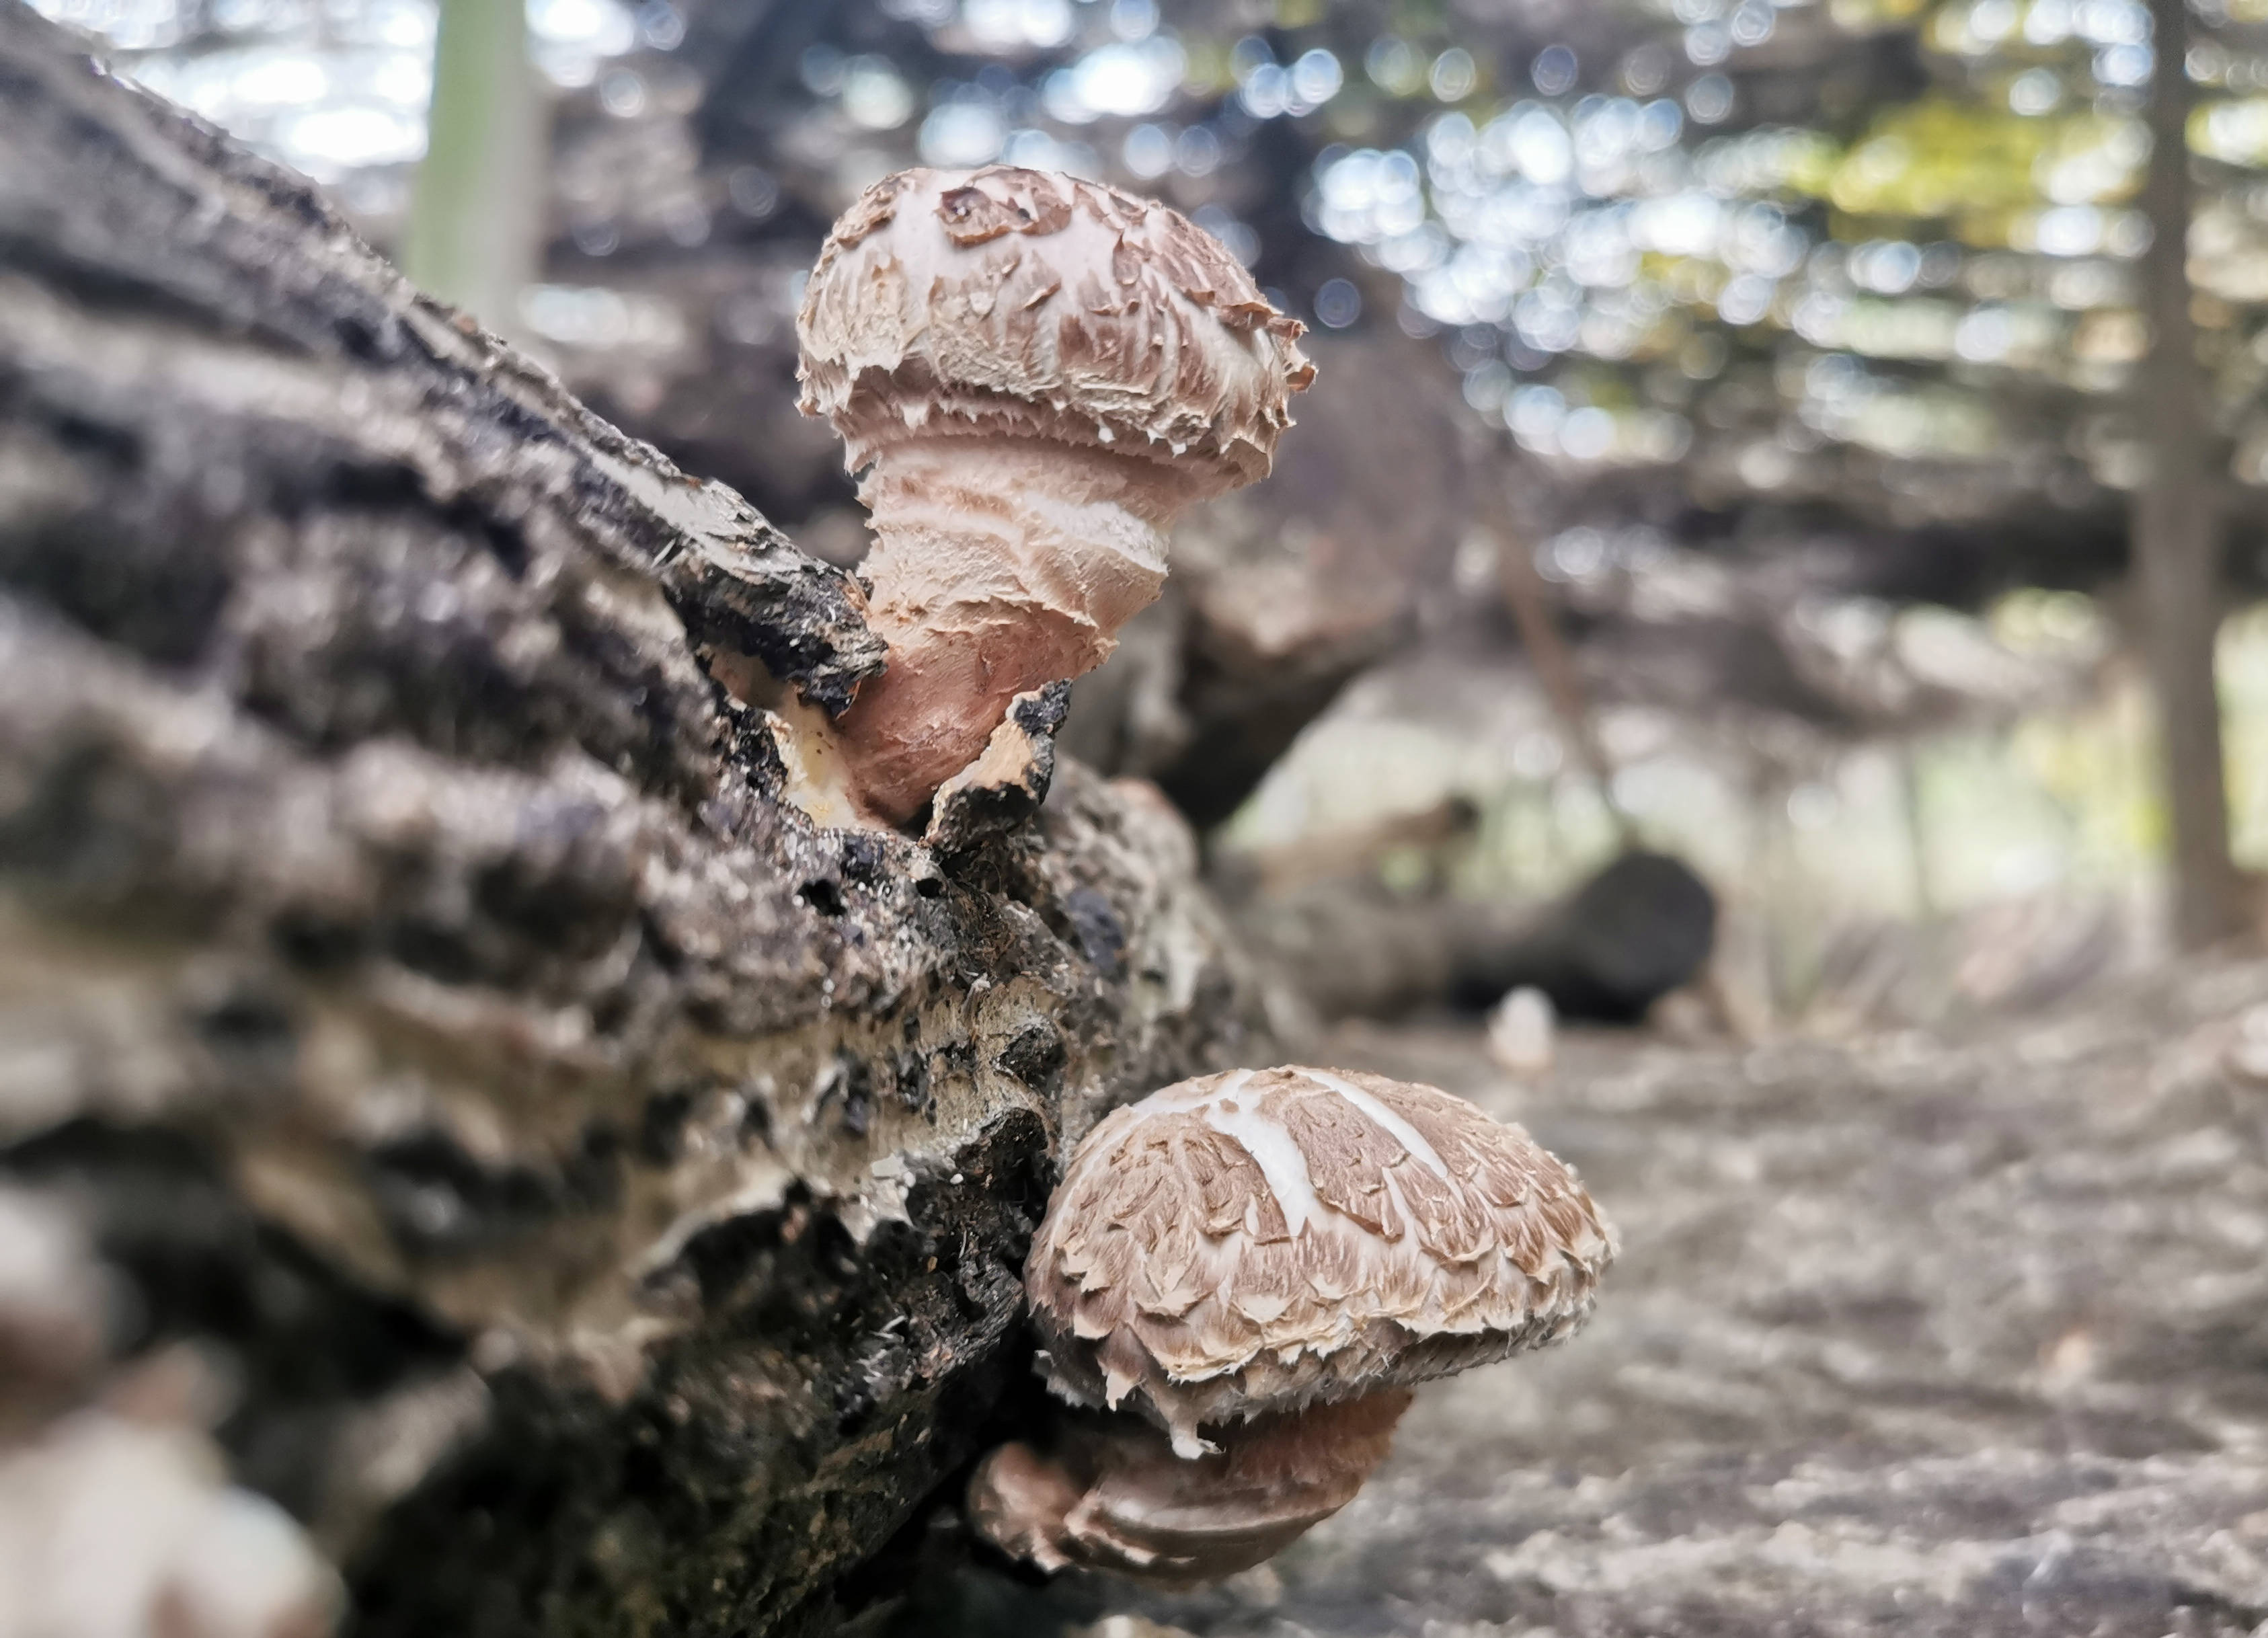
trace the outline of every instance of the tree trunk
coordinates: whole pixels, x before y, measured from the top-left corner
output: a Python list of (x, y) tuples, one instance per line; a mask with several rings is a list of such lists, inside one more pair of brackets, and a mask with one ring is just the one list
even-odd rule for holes
[(549, 195), (548, 94), (529, 59), (525, 4), (519, 0), (444, 0), (437, 24), (426, 155), (419, 166), (402, 257), (404, 270), (429, 293), (468, 311), (490, 328), (515, 339), (522, 335), (519, 314), (519, 294), (539, 274)]
[[(882, 658), (847, 578), (800, 553), (730, 491), (689, 480), (463, 318), (420, 297), (337, 222), (309, 186), (98, 70), (56, 29), (0, 0), (0, 1205), (83, 1236), (48, 1305), (0, 1281), (0, 1494), (87, 1418), (202, 1417), (237, 1483), (283, 1504), (346, 1576), (351, 1630), (369, 1634), (793, 1634), (827, 1629), (895, 1584), (868, 1561), (942, 1499), (1029, 1380), (1016, 1273), (1060, 1148), (1118, 1099), (1263, 1051), (1255, 991), (1194, 876), (1194, 842), (1155, 794), (1066, 767), (1036, 820), (948, 855), (891, 834), (817, 830), (780, 801), (770, 737), (703, 666), (756, 662), (817, 707), (839, 711)], [(156, 1396), (133, 1363), (186, 1359), (210, 1391)], [(55, 1483), (101, 1484), (93, 1467), (48, 1463)]]
[(2141, 200), (2154, 234), (2141, 271), (2151, 341), (2139, 375), (2138, 405), (2150, 448), (2150, 469), (2132, 516), (2132, 550), (2141, 589), (2148, 661), (2159, 705), (2166, 793), (2172, 822), (2173, 933), (2183, 948), (2199, 948), (2239, 932), (2244, 924), (2239, 880), (2230, 852), (2220, 709), (2214, 671), (2223, 525), (2220, 473), (2212, 459), (2207, 380), (2198, 360), (2186, 259), (2192, 191), (2185, 132), (2193, 98), (2184, 66), (2187, 40), (2186, 0), (2151, 0), (2157, 58), (2147, 107), (2153, 146)]

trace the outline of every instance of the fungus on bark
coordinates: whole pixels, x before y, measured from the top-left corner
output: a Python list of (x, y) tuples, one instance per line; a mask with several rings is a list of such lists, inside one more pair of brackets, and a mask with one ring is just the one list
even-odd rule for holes
[(1574, 1173), (1526, 1135), (1439, 1089), (1360, 1073), (1286, 1067), (1187, 1081), (1114, 1113), (1078, 1146), (1026, 1264), (1026, 1283), (1049, 1387), (1073, 1407), (1043, 1446), (1015, 1442), (988, 1455), (971, 1481), (968, 1511), (977, 1529), (1004, 1551), (1049, 1570), (1077, 1563), (1180, 1586), (1256, 1564), (1349, 1502), (1386, 1452), (1412, 1385), (1564, 1339), (1587, 1318), (1616, 1241)]
[(803, 712), (789, 738), (826, 740), (823, 749), (789, 755), (848, 807), (901, 823), (983, 751), (1014, 697), (1086, 672), (1111, 653), (1119, 626), (1158, 595), (1167, 572), (1166, 531), (1182, 507), (1264, 476), (1288, 418), (1287, 399), (1314, 377), (1295, 343), (1304, 327), (1274, 309), (1226, 247), (1170, 209), (1085, 181), (1009, 166), (968, 173), (909, 170), (873, 185), (835, 225), (807, 284), (798, 321), (803, 410), (828, 417), (843, 438), (876, 537), (860, 572), (870, 587), (868, 621), (889, 647), (888, 665), (828, 730)]

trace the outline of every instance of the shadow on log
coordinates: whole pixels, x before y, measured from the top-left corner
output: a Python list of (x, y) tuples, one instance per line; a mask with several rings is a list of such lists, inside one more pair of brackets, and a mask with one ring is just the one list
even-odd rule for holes
[[(360, 1634), (792, 1634), (825, 1630), (891, 1589), (861, 1568), (973, 1458), (989, 1407), (1025, 1374), (1016, 1273), (1058, 1150), (1116, 1100), (1259, 1052), (1257, 992), (1196, 880), (1193, 838), (1154, 792), (1064, 766), (1031, 822), (950, 857), (894, 835), (818, 831), (778, 802), (770, 742), (710, 675), (756, 665), (821, 709), (839, 709), (881, 658), (847, 577), (801, 553), (728, 490), (696, 482), (584, 410), (547, 374), (411, 290), (296, 179), (109, 77), (13, 0), (0, 0), (0, 1205), (38, 1228), (49, 1297), (0, 1297), (0, 1493), (34, 1478), (103, 1517), (102, 1471), (54, 1452), (159, 1423), (185, 1473), (218, 1452), (238, 1516), (279, 1505), (343, 1579), (347, 1627)], [(195, 1603), (192, 1569), (107, 1539), (117, 1597)]]

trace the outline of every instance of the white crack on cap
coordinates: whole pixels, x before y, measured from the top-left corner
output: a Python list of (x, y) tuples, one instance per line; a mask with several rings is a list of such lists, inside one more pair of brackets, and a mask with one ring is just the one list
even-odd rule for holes
[(957, 431), (1033, 436), (1147, 455), (1186, 475), (1193, 499), (1264, 476), (1289, 416), (1288, 398), (1314, 378), (1296, 343), (1305, 327), (1273, 308), (1226, 247), (1170, 208), (1067, 176), (998, 165), (972, 172), (908, 170), (873, 184), (836, 225), (810, 279), (798, 319), (803, 411), (829, 417), (844, 439), (854, 471), (897, 437)]
[(1527, 1136), (1442, 1090), (1366, 1074), (1292, 1067), (1223, 1074), (1178, 1083), (1110, 1115), (1077, 1147), (1035, 1239), (1025, 1276), (1051, 1389), (1075, 1405), (1134, 1408), (1167, 1430), (1184, 1457), (1206, 1450), (1199, 1428), (1441, 1376), (1564, 1338), (1587, 1318), (1616, 1242), (1574, 1172)]

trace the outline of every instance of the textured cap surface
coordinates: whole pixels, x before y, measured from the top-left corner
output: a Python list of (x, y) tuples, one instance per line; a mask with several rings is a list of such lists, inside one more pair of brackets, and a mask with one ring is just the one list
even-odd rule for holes
[(1176, 462), (1208, 488), (1226, 488), (1264, 476), (1288, 417), (1287, 399), (1314, 375), (1295, 343), (1304, 328), (1264, 300), (1247, 271), (1219, 242), (1167, 207), (1068, 177), (1005, 166), (969, 173), (910, 170), (874, 183), (835, 225), (809, 281), (798, 321), (805, 413), (829, 417), (845, 439), (854, 469), (906, 432), (993, 432), (1086, 442)]
[(1597, 1281), (1615, 1254), (1612, 1236), (1573, 1171), (1513, 1127), (1442, 1091), (1371, 1074), (1300, 1067), (1226, 1074), (1179, 1083), (1111, 1115), (1077, 1148), (1027, 1262), (1027, 1285), (1052, 1389), (1075, 1404), (1134, 1406), (1170, 1432), (1185, 1456), (1198, 1449), (1197, 1427), (1429, 1379), (1557, 1339), (1587, 1317)]

